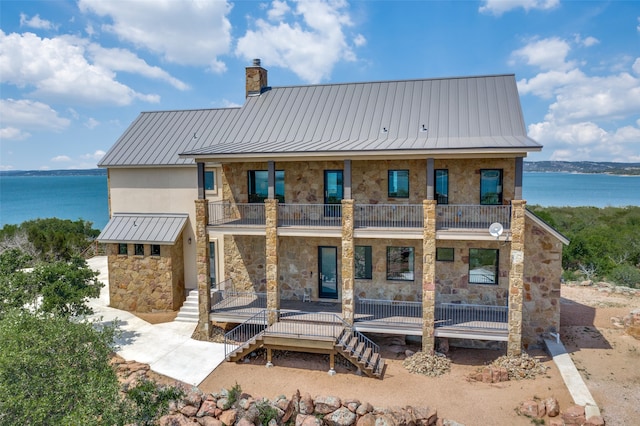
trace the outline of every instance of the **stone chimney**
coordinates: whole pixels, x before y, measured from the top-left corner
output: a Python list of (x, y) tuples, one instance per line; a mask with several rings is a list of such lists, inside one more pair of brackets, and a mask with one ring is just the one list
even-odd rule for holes
[(253, 96), (257, 96), (261, 94), (268, 86), (267, 75), (267, 70), (261, 67), (261, 59), (253, 59), (253, 65), (249, 67), (246, 67), (246, 97)]

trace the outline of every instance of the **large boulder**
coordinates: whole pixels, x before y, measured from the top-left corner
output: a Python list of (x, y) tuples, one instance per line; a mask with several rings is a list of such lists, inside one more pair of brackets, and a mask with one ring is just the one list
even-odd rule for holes
[(333, 412), (342, 406), (342, 403), (340, 398), (333, 396), (317, 396), (315, 399), (315, 403), (314, 405), (316, 413), (323, 414), (328, 414)]

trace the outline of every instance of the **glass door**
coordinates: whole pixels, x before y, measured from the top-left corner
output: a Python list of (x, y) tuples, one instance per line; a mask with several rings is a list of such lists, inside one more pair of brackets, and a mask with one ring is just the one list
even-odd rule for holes
[(343, 170), (325, 170), (324, 175), (324, 184), (325, 192), (324, 197), (325, 211), (324, 213), (325, 217), (341, 217), (341, 202), (343, 198)]
[(338, 291), (337, 260), (337, 247), (318, 246), (319, 278), (319, 298), (338, 299)]

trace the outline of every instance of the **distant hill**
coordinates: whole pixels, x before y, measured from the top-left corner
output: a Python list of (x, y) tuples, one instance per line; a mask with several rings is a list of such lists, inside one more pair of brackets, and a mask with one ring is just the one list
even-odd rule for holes
[(597, 173), (623, 175), (640, 175), (640, 163), (597, 162), (583, 161), (574, 162), (560, 161), (542, 161), (534, 162), (524, 161), (524, 172), (555, 172), (578, 173)]
[(108, 174), (106, 169), (95, 169), (78, 169), (56, 170), (16, 170), (0, 171), (0, 176), (100, 176)]

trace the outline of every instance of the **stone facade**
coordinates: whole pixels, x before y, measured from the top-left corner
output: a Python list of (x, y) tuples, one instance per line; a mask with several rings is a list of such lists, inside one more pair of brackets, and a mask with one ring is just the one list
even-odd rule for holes
[(198, 306), (199, 316), (198, 323), (192, 335), (194, 339), (206, 341), (209, 339), (211, 330), (209, 316), (211, 310), (210, 273), (210, 249), (207, 229), (208, 217), (207, 219), (208, 207), (208, 201), (205, 199), (195, 199), (196, 221), (196, 262), (197, 274), (198, 296)]
[(171, 246), (165, 245), (160, 246), (160, 256), (151, 256), (151, 245), (144, 244), (144, 255), (134, 255), (134, 244), (128, 244), (128, 255), (118, 255), (118, 244), (107, 244), (109, 279), (110, 306), (115, 308), (133, 312), (147, 312), (170, 311), (179, 309), (185, 297), (183, 249), (182, 238), (179, 237), (176, 244)]
[(507, 347), (507, 355), (512, 356), (520, 356), (522, 349), (523, 295), (524, 253), (525, 245), (525, 209), (526, 201), (520, 200), (515, 200), (512, 202), (511, 219), (511, 243), (509, 277), (509, 309), (508, 316), (509, 320), (508, 327), (509, 333)]

